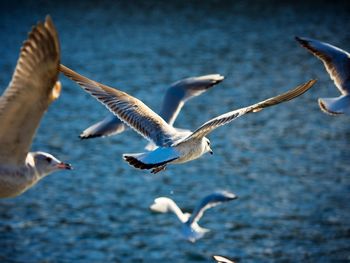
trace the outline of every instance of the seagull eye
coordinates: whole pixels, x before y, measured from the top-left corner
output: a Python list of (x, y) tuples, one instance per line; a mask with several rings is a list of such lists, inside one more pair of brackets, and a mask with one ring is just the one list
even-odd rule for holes
[(46, 157), (45, 160), (49, 163), (50, 163), (52, 159), (50, 157)]

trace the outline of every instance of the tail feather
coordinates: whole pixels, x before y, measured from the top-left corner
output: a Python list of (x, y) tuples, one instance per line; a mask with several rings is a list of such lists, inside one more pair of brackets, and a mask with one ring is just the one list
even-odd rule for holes
[(125, 161), (129, 163), (129, 165), (133, 166), (136, 168), (144, 170), (145, 169), (153, 169), (164, 166), (168, 163), (173, 161), (179, 158), (178, 154), (175, 153), (173, 149), (169, 148), (157, 148), (156, 150), (149, 152), (140, 153), (134, 154), (124, 154), (123, 157)]
[(333, 115), (345, 114), (350, 115), (350, 95), (342, 95), (342, 96), (334, 98), (320, 98), (318, 101), (321, 110), (328, 114)]

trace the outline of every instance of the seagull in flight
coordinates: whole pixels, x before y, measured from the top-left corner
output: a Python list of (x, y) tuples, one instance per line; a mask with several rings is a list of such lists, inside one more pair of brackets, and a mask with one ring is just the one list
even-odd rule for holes
[(341, 96), (334, 98), (319, 98), (318, 103), (322, 111), (331, 115), (336, 115), (343, 114), (350, 115), (350, 54), (347, 52), (339, 48), (324, 42), (308, 38), (300, 37), (294, 38), (305, 48), (311, 53), (315, 56), (322, 61), (328, 73), (341, 94)]
[[(219, 83), (225, 78), (218, 74), (211, 74), (202, 76), (186, 78), (178, 81), (174, 83), (168, 88), (164, 97), (162, 107), (159, 115), (172, 127), (179, 113), (186, 102), (195, 97), (200, 95)], [(115, 135), (123, 132), (128, 127), (116, 116), (111, 114), (101, 121), (85, 129), (79, 137), (85, 139)], [(154, 144), (150, 144), (145, 148), (149, 150), (156, 148)]]
[(194, 242), (198, 239), (204, 236), (205, 233), (210, 231), (210, 230), (203, 228), (198, 225), (198, 222), (203, 215), (206, 210), (213, 207), (225, 202), (231, 201), (237, 198), (235, 194), (225, 191), (219, 191), (211, 194), (203, 198), (198, 204), (195, 208), (192, 214), (187, 213), (183, 213), (177, 205), (172, 199), (165, 197), (160, 197), (155, 199), (153, 204), (149, 207), (152, 211), (162, 213), (172, 212), (176, 215), (183, 225), (182, 229), (182, 233), (185, 238), (192, 242)]
[(112, 113), (146, 139), (154, 143), (157, 147), (150, 151), (139, 153), (124, 154), (123, 158), (132, 166), (139, 169), (151, 169), (152, 174), (162, 171), (169, 164), (176, 164), (188, 162), (198, 158), (208, 152), (213, 154), (209, 140), (206, 136), (217, 128), (228, 123), (241, 116), (248, 113), (257, 112), (265, 108), (296, 98), (311, 88), (316, 81), (311, 80), (287, 92), (252, 105), (225, 113), (206, 122), (193, 132), (189, 131), (179, 131), (169, 124), (140, 100), (122, 91), (107, 86), (87, 78), (77, 73), (65, 66), (61, 64), (60, 71), (66, 76), (76, 82), (87, 92), (108, 108)]
[(33, 27), (21, 49), (19, 58), (11, 81), (1, 97), (0, 98), (0, 170), (0, 198), (14, 197), (19, 195), (36, 184), (41, 179), (52, 172), (64, 169), (71, 169), (70, 165), (62, 162), (50, 154), (42, 152), (28, 152), (31, 146), (33, 138), (43, 115), (53, 101), (59, 97), (61, 89), (60, 81), (57, 81), (60, 56), (60, 52), (58, 36), (50, 16), (47, 16), (44, 24), (40, 23)]

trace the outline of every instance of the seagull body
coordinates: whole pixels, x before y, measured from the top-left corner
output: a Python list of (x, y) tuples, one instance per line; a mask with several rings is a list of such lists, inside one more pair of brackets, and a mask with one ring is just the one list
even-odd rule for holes
[(343, 114), (350, 115), (350, 54), (342, 49), (320, 41), (307, 38), (296, 37), (296, 40), (305, 48), (323, 62), (326, 69), (331, 78), (340, 92), (341, 96), (334, 98), (320, 98), (318, 101), (320, 107), (323, 112), (333, 115)]
[(182, 224), (182, 233), (185, 238), (192, 242), (194, 242), (198, 239), (204, 236), (205, 233), (210, 231), (209, 229), (203, 228), (198, 225), (198, 222), (203, 215), (204, 211), (221, 203), (231, 201), (238, 197), (232, 193), (224, 191), (213, 193), (207, 196), (200, 201), (194, 210), (192, 214), (187, 213), (183, 213), (177, 205), (172, 199), (165, 197), (160, 197), (155, 199), (153, 204), (149, 207), (153, 211), (162, 213), (173, 212), (178, 218)]
[(87, 92), (107, 107), (112, 113), (146, 139), (154, 143), (157, 147), (151, 151), (139, 153), (125, 154), (123, 156), (128, 163), (136, 168), (143, 169), (151, 169), (153, 174), (165, 169), (166, 165), (184, 163), (198, 158), (207, 152), (212, 153), (209, 140), (206, 136), (215, 129), (247, 113), (257, 112), (267, 107), (275, 105), (292, 99), (306, 92), (315, 82), (315, 80), (311, 80), (300, 86), (283, 94), (277, 96), (249, 106), (223, 114), (206, 122), (193, 132), (187, 131), (179, 131), (164, 120), (141, 101), (120, 90), (112, 88), (89, 79), (60, 64), (60, 71), (65, 75), (77, 83)]
[(71, 169), (70, 165), (63, 163), (48, 153), (40, 152), (28, 152), (41, 118), (49, 106), (60, 95), (61, 85), (57, 80), (60, 55), (58, 37), (51, 18), (48, 16), (44, 24), (40, 23), (33, 28), (29, 35), (27, 40), (23, 44), (16, 68), (11, 81), (4, 93), (0, 98), (0, 173), (0, 198), (13, 197), (22, 193), (31, 187), (48, 174), (61, 169)]
[[(211, 74), (202, 76), (186, 78), (178, 81), (174, 83), (168, 88), (164, 97), (162, 107), (159, 115), (172, 127), (180, 111), (186, 102), (192, 98), (198, 96), (222, 81), (224, 77), (218, 74)], [(114, 135), (121, 133), (127, 129), (127, 127), (117, 116), (110, 114), (106, 118), (84, 130), (80, 136), (81, 139), (85, 139), (98, 137), (102, 137)], [(149, 150), (154, 148), (152, 144), (145, 147)]]

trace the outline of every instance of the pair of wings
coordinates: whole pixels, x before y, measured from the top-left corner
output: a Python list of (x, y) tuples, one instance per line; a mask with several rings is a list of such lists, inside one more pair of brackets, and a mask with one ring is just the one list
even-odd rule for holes
[(21, 49), (20, 54), (11, 82), (0, 98), (0, 163), (19, 165), (23, 164), (27, 154), (30, 149), (35, 133), (42, 117), (52, 101), (52, 92), (58, 77), (58, 70), (60, 58), (60, 50), (57, 32), (50, 17), (48, 15), (44, 24), (40, 23), (33, 27)]
[(218, 205), (224, 202), (228, 202), (237, 198), (237, 196), (232, 193), (225, 191), (221, 191), (219, 192), (215, 192), (203, 198), (197, 205), (190, 216), (188, 214), (184, 214), (178, 206), (172, 199), (165, 197), (160, 197), (155, 199), (153, 204), (151, 205), (150, 209), (154, 211), (164, 213), (170, 211), (176, 214), (179, 219), (182, 223), (186, 223), (190, 225), (199, 221), (205, 211), (206, 210), (213, 207)]
[[(159, 114), (169, 125), (173, 126), (174, 123), (181, 109), (186, 102), (192, 98), (198, 96), (223, 80), (225, 78), (218, 74), (212, 74), (210, 75), (186, 78), (173, 83), (167, 90), (164, 97), (161, 110)], [(80, 135), (80, 139), (85, 139), (115, 135), (123, 132), (127, 127), (119, 118), (112, 114), (111, 114), (101, 121), (85, 129)]]
[(300, 37), (296, 37), (296, 40), (305, 48), (324, 63), (324, 65), (331, 78), (341, 93), (345, 95), (350, 93), (350, 54), (347, 52), (339, 48), (329, 44), (313, 39)]
[[(162, 118), (141, 101), (134, 97), (117, 89), (112, 88), (87, 78), (60, 64), (60, 71), (65, 75), (80, 85), (85, 91), (89, 93), (110, 110), (115, 115), (121, 120), (145, 138), (150, 141), (161, 147), (170, 147), (174, 142), (174, 138), (178, 138), (179, 135), (175, 128), (170, 125)], [(292, 99), (299, 96), (308, 90), (317, 81), (311, 80), (287, 92), (241, 109), (231, 111), (210, 120), (202, 125), (194, 132), (182, 140), (183, 143), (188, 140), (202, 138), (220, 126), (224, 125), (241, 116), (247, 113), (253, 112), (257, 112), (263, 109)]]

